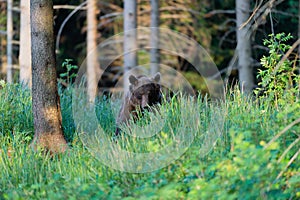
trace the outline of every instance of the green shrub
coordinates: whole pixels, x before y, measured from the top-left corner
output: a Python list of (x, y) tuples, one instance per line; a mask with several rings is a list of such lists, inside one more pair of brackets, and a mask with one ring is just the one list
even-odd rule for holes
[(261, 87), (256, 90), (257, 95), (261, 93), (266, 97), (266, 96), (272, 101), (274, 101), (276, 107), (283, 104), (288, 104), (293, 103), (297, 98), (299, 101), (300, 79), (300, 74), (296, 74), (296, 67), (299, 60), (297, 57), (293, 60), (288, 58), (284, 58), (285, 54), (291, 49), (290, 45), (285, 43), (293, 37), (289, 34), (287, 35), (284, 33), (278, 33), (280, 34), (272, 35), (274, 34), (269, 35), (269, 39), (265, 39), (264, 43), (269, 49), (269, 55), (265, 56), (261, 59), (261, 63), (265, 70), (259, 70), (258, 74), (258, 78), (261, 78), (261, 82), (257, 84)]

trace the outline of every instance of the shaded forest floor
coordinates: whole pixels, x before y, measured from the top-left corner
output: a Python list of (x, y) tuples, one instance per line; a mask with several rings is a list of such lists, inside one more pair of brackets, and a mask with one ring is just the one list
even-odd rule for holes
[[(229, 92), (225, 100), (221, 102), (214, 102), (208, 101), (204, 98), (193, 101), (183, 98), (172, 101), (163, 108), (169, 122), (177, 129), (167, 126), (162, 128), (161, 135), (141, 144), (137, 144), (137, 140), (131, 140), (124, 136), (119, 139), (118, 147), (136, 151), (140, 150), (147, 152), (156, 150), (172, 140), (171, 133), (175, 135), (183, 131), (192, 131), (191, 126), (186, 124), (189, 116), (196, 116), (197, 127), (191, 145), (183, 155), (166, 167), (147, 173), (129, 173), (118, 171), (106, 166), (91, 154), (83, 144), (80, 137), (75, 128), (72, 116), (71, 90), (60, 91), (64, 132), (70, 148), (67, 153), (53, 157), (32, 151), (29, 145), (33, 137), (33, 120), (31, 108), (31, 97), (29, 91), (17, 85), (3, 85), (0, 92), (0, 199), (295, 199), (300, 198), (300, 167), (299, 150), (300, 124), (293, 123), (300, 117), (300, 101), (290, 102), (287, 106), (275, 107), (269, 99), (251, 100), (244, 97), (237, 91)], [(115, 129), (114, 122), (114, 115), (109, 100), (98, 100), (96, 108), (99, 123), (110, 137)], [(268, 143), (281, 131), (282, 135), (272, 143)], [(217, 137), (212, 142), (206, 139), (217, 133)], [(208, 141), (213, 145), (205, 146)], [(130, 142), (127, 146), (124, 141)]]

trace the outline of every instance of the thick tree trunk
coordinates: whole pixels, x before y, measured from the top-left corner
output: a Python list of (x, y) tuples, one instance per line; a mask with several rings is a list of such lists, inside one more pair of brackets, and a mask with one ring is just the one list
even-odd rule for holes
[(237, 32), (237, 40), (238, 62), (239, 78), (240, 86), (241, 90), (246, 94), (250, 94), (252, 91), (254, 87), (254, 83), (253, 70), (251, 65), (252, 61), (251, 44), (249, 32), (249, 26), (247, 25), (242, 28), (240, 28), (242, 24), (246, 22), (250, 15), (250, 0), (236, 0), (236, 10)]
[(126, 74), (129, 70), (136, 66), (137, 66), (137, 51), (136, 53), (137, 47), (137, 34), (136, 30), (137, 24), (137, 4), (136, 0), (124, 0), (124, 33), (125, 31), (124, 40), (124, 75), (125, 73), (124, 80), (124, 90), (127, 91), (129, 86), (127, 85), (129, 77)]
[(152, 31), (151, 32), (151, 38), (150, 40), (151, 44), (150, 55), (151, 69), (151, 73), (152, 75), (156, 74), (159, 70), (160, 57), (159, 52), (159, 28), (159, 0), (151, 0), (151, 27), (153, 27)]
[(27, 85), (31, 88), (32, 77), (31, 76), (31, 47), (30, 26), (30, 1), (28, 0), (21, 0), (20, 6), (21, 4), (20, 23), (20, 51), (19, 56), (20, 76), (20, 83)]
[(12, 43), (13, 37), (13, 9), (12, 11), (13, 4), (13, 0), (7, 0), (7, 81), (8, 83), (12, 83), (13, 81), (13, 53), (12, 49), (13, 45)]
[(63, 152), (67, 149), (67, 144), (64, 138), (62, 128), (62, 121), (59, 98), (57, 90), (56, 71), (56, 65), (54, 49), (53, 20), (53, 4), (52, 0), (31, 0), (30, 3), (31, 20), (32, 64), (32, 98), (33, 104), (34, 126), (35, 132), (34, 139), (32, 144), (34, 148), (42, 148), (54, 153)]
[(89, 99), (93, 103), (96, 96), (97, 88), (98, 81), (97, 80), (97, 75), (99, 71), (99, 65), (97, 53), (97, 1), (95, 0), (88, 0), (87, 9), (87, 83)]

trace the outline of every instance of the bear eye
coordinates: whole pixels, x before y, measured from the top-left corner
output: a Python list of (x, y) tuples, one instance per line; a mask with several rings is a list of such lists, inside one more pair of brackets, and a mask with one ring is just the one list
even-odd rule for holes
[(136, 98), (137, 96), (137, 99), (141, 100), (142, 99), (142, 95), (141, 94), (137, 94)]

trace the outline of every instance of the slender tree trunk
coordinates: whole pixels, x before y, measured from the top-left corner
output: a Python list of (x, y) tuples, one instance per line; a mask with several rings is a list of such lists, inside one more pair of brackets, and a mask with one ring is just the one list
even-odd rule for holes
[(19, 55), (20, 75), (20, 82), (24, 84), (29, 86), (31, 89), (31, 81), (32, 83), (31, 76), (31, 47), (30, 26), (30, 1), (28, 0), (21, 0), (20, 6), (21, 4), (20, 23), (20, 51)]
[(90, 101), (93, 102), (96, 96), (98, 80), (97, 82), (97, 75), (99, 71), (99, 65), (97, 53), (97, 0), (88, 0), (87, 11), (87, 79), (88, 93)]
[(67, 144), (64, 138), (62, 128), (62, 121), (59, 98), (57, 90), (56, 71), (56, 65), (54, 49), (53, 18), (53, 4), (52, 0), (30, 0), (31, 24), (32, 72), (32, 96), (35, 134), (34, 139), (32, 144), (34, 148), (42, 148), (53, 153), (63, 152), (67, 149)]
[(7, 81), (8, 83), (12, 83), (13, 81), (13, 53), (12, 49), (13, 45), (12, 43), (13, 37), (13, 9), (12, 11), (13, 4), (13, 0), (7, 0)]
[(128, 87), (127, 82), (129, 77), (126, 74), (129, 70), (136, 66), (137, 66), (137, 51), (136, 53), (137, 47), (137, 34), (136, 30), (137, 24), (137, 4), (136, 0), (124, 0), (124, 33), (125, 31), (124, 40), (124, 91), (128, 90)]
[[(7, 75), (7, 55), (6, 53), (2, 53), (1, 56), (1, 68), (2, 66), (1, 71), (2, 74), (0, 75)], [(1, 52), (5, 52), (5, 50), (7, 46), (6, 39), (1, 38), (1, 45), (0, 43), (1, 47), (0, 47)]]
[[(299, 2), (298, 5), (298, 38), (300, 38), (300, 0), (297, 2)], [(300, 45), (298, 45), (298, 55), (300, 59)]]
[[(299, 2), (298, 5), (298, 40), (300, 37), (300, 0), (297, 2)], [(300, 45), (298, 45), (298, 59), (300, 59)], [(300, 62), (298, 62), (298, 72), (300, 75)], [(300, 79), (298, 82), (298, 86), (300, 89)]]
[(246, 94), (250, 94), (252, 91), (254, 87), (254, 83), (253, 70), (251, 64), (252, 53), (251, 52), (251, 44), (249, 32), (249, 26), (247, 25), (242, 28), (240, 28), (242, 24), (246, 22), (250, 15), (250, 0), (236, 0), (236, 10), (237, 32), (237, 40), (238, 62), (239, 78), (240, 86), (241, 90)]
[(159, 0), (151, 0), (151, 27), (153, 27), (152, 31), (151, 32), (151, 38), (150, 40), (152, 48), (150, 50), (150, 55), (151, 69), (151, 73), (152, 75), (156, 74), (159, 70), (160, 57), (159, 52), (159, 28)]

